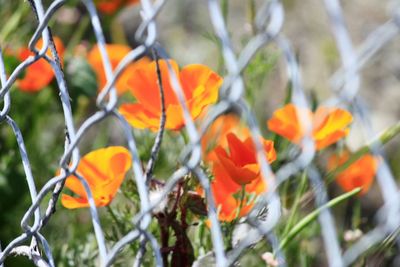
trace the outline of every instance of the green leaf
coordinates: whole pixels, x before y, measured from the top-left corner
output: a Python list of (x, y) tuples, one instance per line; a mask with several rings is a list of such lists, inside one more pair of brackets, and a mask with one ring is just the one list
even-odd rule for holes
[(78, 57), (74, 57), (69, 63), (66, 69), (66, 79), (71, 89), (70, 92), (75, 96), (83, 94), (89, 97), (93, 97), (97, 95), (97, 88), (98, 88), (96, 75), (91, 67), (85, 59)]
[[(5, 53), (4, 52), (3, 56), (4, 63), (5, 65), (6, 72), (9, 76), (15, 68), (20, 64), (20, 60), (13, 55), (12, 55)], [(20, 77), (23, 77), (25, 75), (24, 70), (22, 76), (20, 74)]]
[(285, 248), (287, 244), (291, 242), (297, 235), (299, 233), (304, 229), (306, 229), (309, 224), (316, 220), (320, 213), (326, 209), (329, 208), (333, 207), (337, 205), (351, 197), (357, 194), (361, 191), (361, 188), (357, 188), (349, 192), (343, 194), (331, 200), (326, 204), (317, 209), (310, 213), (291, 228), (287, 235), (286, 235), (281, 239), (280, 248), (281, 249)]

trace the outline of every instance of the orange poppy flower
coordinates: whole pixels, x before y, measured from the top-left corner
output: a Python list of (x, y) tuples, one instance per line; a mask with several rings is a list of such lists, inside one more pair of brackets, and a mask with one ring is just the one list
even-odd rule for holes
[[(213, 151), (216, 159), (213, 163), (212, 170), (214, 178), (211, 184), (211, 188), (218, 211), (219, 220), (227, 222), (246, 215), (252, 208), (258, 195), (265, 191), (267, 187), (263, 179), (260, 174), (260, 168), (257, 163), (255, 147), (252, 141), (249, 137), (244, 141), (239, 140), (236, 135), (232, 133), (228, 133), (226, 137), (230, 155), (221, 146), (217, 146)], [(276, 154), (272, 143), (274, 142), (262, 139), (264, 145), (266, 156), (269, 162), (273, 162), (276, 158)], [(241, 203), (240, 194), (244, 185), (244, 197)]]
[(116, 12), (117, 10), (125, 5), (138, 3), (141, 0), (95, 0), (96, 7), (97, 7), (99, 11), (105, 14), (112, 14)]
[(297, 144), (298, 144), (305, 135), (305, 124), (300, 120), (304, 118), (312, 122), (312, 136), (318, 150), (322, 149), (336, 142), (340, 139), (346, 136), (349, 132), (349, 125), (352, 121), (352, 115), (347, 111), (339, 108), (319, 107), (314, 114), (309, 110), (304, 108), (300, 108), (292, 104), (289, 104), (279, 109), (274, 112), (272, 118), (267, 123), (270, 130), (284, 137)]
[(240, 120), (240, 117), (232, 113), (230, 114), (223, 115), (219, 117), (213, 122), (205, 133), (202, 137), (201, 142), (202, 148), (207, 156), (212, 156), (213, 153), (207, 153), (217, 145), (217, 144), (222, 147), (226, 149), (228, 148), (228, 144), (226, 136), (228, 133), (233, 132), (237, 136), (241, 137), (246, 137), (250, 136), (250, 132), (247, 127), (244, 127)]
[[(34, 63), (27, 68), (25, 72), (25, 76), (21, 79), (17, 79), (17, 85), (20, 90), (27, 92), (36, 92), (42, 90), (45, 86), (49, 85), (52, 80), (54, 76), (54, 72), (50, 64), (44, 59), (40, 59)], [(55, 45), (61, 61), (63, 56), (64, 50), (64, 46), (60, 38), (56, 37), (53, 37)], [(27, 48), (23, 48), (25, 49), (21, 49), (18, 56), (19, 60), (23, 61), (24, 60), (34, 54)], [(36, 47), (39, 51), (42, 48), (43, 42), (41, 38), (37, 43)], [(49, 47), (45, 54), (52, 57)]]
[[(213, 150), (220, 163), (233, 181), (240, 185), (248, 184), (249, 183), (260, 176), (260, 168), (256, 158), (256, 150), (251, 137), (246, 138), (245, 141), (241, 141), (235, 134), (231, 133), (226, 135), (229, 149), (229, 155), (223, 147), (218, 146)], [(276, 154), (273, 141), (262, 139), (266, 157), (271, 164), (276, 158)]]
[[(257, 196), (266, 190), (266, 185), (260, 174), (260, 170), (256, 158), (256, 153), (254, 145), (248, 134), (248, 129), (242, 127), (239, 132), (244, 132), (247, 137), (245, 141), (241, 141), (234, 132), (225, 133), (223, 136), (226, 141), (226, 146), (223, 144), (218, 145), (210, 154), (214, 154), (206, 159), (212, 163), (212, 171), (214, 178), (211, 183), (211, 190), (218, 209), (219, 220), (228, 222), (240, 217), (245, 216), (252, 208), (255, 202)], [(273, 147), (273, 141), (263, 140), (266, 156), (269, 162), (273, 162), (276, 158), (276, 153)], [(234, 129), (237, 130), (239, 126), (234, 122), (238, 122), (238, 118), (234, 116), (229, 116), (228, 122), (233, 122)], [(244, 197), (241, 204), (240, 197), (244, 185)], [(229, 155), (226, 151), (225, 148), (229, 150)], [(203, 193), (201, 189), (198, 193)]]
[[(114, 146), (96, 150), (89, 153), (82, 158), (77, 168), (77, 172), (86, 180), (91, 190), (96, 206), (106, 206), (111, 202), (120, 186), (127, 172), (131, 166), (131, 158), (130, 154), (126, 148), (118, 146)], [(61, 202), (64, 207), (71, 209), (86, 207), (89, 207), (89, 204), (86, 192), (83, 185), (77, 177), (73, 176), (69, 176), (66, 181), (65, 186), (78, 196), (76, 198), (66, 194), (62, 194), (61, 198)]]
[[(369, 154), (366, 154), (359, 159), (353, 163), (347, 168), (336, 176), (336, 181), (341, 187), (344, 191), (348, 192), (353, 190), (356, 188), (361, 187), (360, 195), (364, 194), (368, 192), (374, 180), (378, 165), (378, 161), (377, 158)], [(345, 151), (339, 155), (334, 155), (329, 159), (328, 164), (328, 169), (332, 170), (337, 167), (346, 162), (349, 158), (349, 152)]]
[[(161, 109), (158, 82), (156, 70), (156, 61), (146, 65), (142, 65), (133, 72), (130, 77), (127, 84), (130, 88), (130, 92), (135, 96), (137, 103), (121, 105), (119, 111), (133, 127), (140, 128), (148, 128), (154, 131), (158, 130), (161, 114)], [(186, 98), (186, 103), (193, 119), (197, 118), (207, 106), (217, 101), (219, 88), (222, 83), (222, 78), (206, 66), (198, 64), (188, 65), (179, 71), (177, 63), (172, 60), (168, 60), (179, 80)], [(178, 100), (170, 84), (170, 80), (166, 60), (159, 60), (165, 99), (166, 113), (166, 120), (165, 129), (178, 130), (184, 126), (183, 112)]]
[(237, 218), (243, 217), (248, 214), (254, 205), (257, 196), (266, 190), (266, 186), (261, 176), (257, 177), (244, 187), (245, 195), (241, 204), (240, 197), (242, 186), (233, 181), (230, 175), (226, 170), (219, 162), (215, 162), (213, 166), (213, 172), (214, 178), (211, 184), (211, 189), (218, 212), (219, 219), (220, 221), (229, 222)]
[[(103, 89), (107, 81), (99, 48), (96, 44), (88, 53), (88, 62), (92, 67), (98, 79), (99, 91)], [(143, 58), (133, 63), (128, 65), (118, 79), (115, 85), (119, 96), (128, 90), (127, 81), (136, 68), (140, 67), (142, 65), (146, 65), (150, 62), (148, 58)], [(112, 68), (114, 70), (123, 58), (132, 50), (129, 46), (118, 44), (106, 44), (106, 50), (109, 57)]]

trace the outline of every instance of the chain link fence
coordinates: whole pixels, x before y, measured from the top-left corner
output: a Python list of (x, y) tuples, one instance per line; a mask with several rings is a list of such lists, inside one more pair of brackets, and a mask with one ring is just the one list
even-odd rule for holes
[[(238, 54), (234, 51), (218, 0), (204, 0), (203, 4), (208, 5), (209, 15), (214, 32), (219, 39), (227, 72), (220, 93), (219, 102), (211, 108), (199, 131), (195, 125), (186, 106), (185, 97), (178, 79), (169, 65), (169, 73), (172, 86), (184, 111), (185, 126), (189, 139), (189, 144), (182, 153), (181, 167), (168, 178), (158, 203), (150, 203), (147, 181), (148, 172), (143, 171), (138, 154), (137, 144), (130, 126), (117, 109), (117, 94), (114, 86), (116, 79), (129, 64), (150, 51), (155, 51), (162, 58), (169, 57), (158, 42), (158, 31), (163, 29), (154, 21), (165, 5), (166, 0), (140, 0), (142, 21), (134, 37), (140, 44), (127, 55), (113, 72), (105, 46), (105, 39), (100, 21), (93, 0), (81, 0), (87, 10), (101, 55), (108, 82), (96, 99), (98, 110), (78, 127), (74, 124), (68, 87), (65, 81), (62, 67), (51, 35), (58, 29), (52, 29), (47, 25), (67, 0), (57, 0), (45, 8), (41, 0), (28, 0), (31, 8), (37, 19), (37, 27), (29, 43), (29, 49), (35, 53), (21, 63), (7, 76), (3, 60), (3, 51), (0, 50), (1, 110), (0, 117), (1, 127), (11, 127), (17, 141), (32, 203), (21, 220), (22, 233), (7, 244), (2, 243), (0, 253), (0, 267), (6, 258), (15, 255), (25, 256), (38, 266), (57, 266), (53, 259), (51, 246), (41, 232), (55, 212), (55, 207), (66, 178), (70, 175), (78, 176), (84, 185), (88, 196), (93, 227), (96, 238), (101, 266), (111, 266), (124, 247), (132, 243), (137, 243), (141, 246), (134, 265), (139, 266), (147, 245), (151, 245), (157, 266), (163, 266), (159, 243), (148, 228), (152, 218), (152, 211), (173, 189), (183, 176), (191, 172), (195, 174), (204, 189), (207, 201), (212, 240), (214, 250), (196, 261), (194, 265), (202, 265), (204, 258), (218, 266), (226, 266), (234, 264), (244, 250), (257, 242), (261, 237), (271, 244), (280, 264), (285, 267), (285, 256), (279, 249), (279, 240), (274, 230), (282, 216), (282, 207), (278, 189), (280, 185), (302, 170), (306, 171), (315, 196), (315, 207), (322, 210), (318, 216), (325, 250), (329, 266), (348, 266), (372, 246), (397, 232), (400, 224), (400, 202), (397, 184), (385, 160), (379, 139), (373, 139), (376, 135), (372, 129), (369, 115), (359, 95), (361, 76), (360, 71), (378, 52), (399, 35), (400, 23), (400, 5), (393, 0), (392, 17), (371, 33), (359, 47), (354, 47), (344, 20), (341, 5), (338, 0), (323, 0), (328, 15), (333, 37), (340, 55), (342, 67), (333, 74), (330, 82), (333, 95), (325, 104), (346, 106), (352, 111), (353, 115), (360, 120), (363, 131), (368, 140), (376, 140), (367, 146), (373, 154), (381, 156), (377, 177), (384, 204), (376, 215), (377, 226), (347, 249), (341, 248), (333, 216), (327, 203), (329, 199), (321, 174), (314, 164), (315, 147), (311, 138), (303, 138), (301, 152), (274, 173), (271, 169), (262, 150), (259, 126), (250, 106), (243, 98), (245, 88), (242, 74), (251, 60), (263, 47), (273, 44), (280, 49), (286, 64), (287, 77), (292, 87), (291, 102), (300, 107), (310, 107), (304, 91), (298, 62), (290, 41), (281, 33), (285, 12), (282, 3), (277, 0), (265, 1), (257, 11), (254, 22), (256, 33)], [(200, 140), (202, 135), (214, 120), (232, 108), (239, 111), (250, 129), (257, 148), (257, 159), (261, 166), (262, 175), (268, 185), (268, 190), (246, 218), (253, 229), (228, 252), (224, 250), (223, 238), (207, 175), (200, 165), (202, 154)], [(110, 116), (115, 117), (121, 124), (133, 161), (134, 178), (140, 197), (140, 212), (132, 218), (132, 230), (111, 246), (107, 246), (103, 230), (96, 207), (87, 182), (75, 172), (80, 159), (79, 144), (90, 128)], [(64, 113), (65, 129), (65, 148), (59, 164), (61, 171), (57, 176), (49, 178), (46, 184), (40, 188), (36, 186), (23, 136), (17, 124), (9, 114), (13, 102), (9, 91), (19, 75), (29, 66), (41, 58), (45, 59), (53, 68), (58, 86), (59, 98)], [(40, 37), (44, 40), (42, 49), (38, 51), (35, 46)], [(51, 196), (45, 209), (41, 209), (47, 196)], [(266, 216), (258, 216), (266, 207), (268, 211)], [(52, 57), (45, 54), (49, 47)], [(398, 245), (400, 240), (396, 237)]]

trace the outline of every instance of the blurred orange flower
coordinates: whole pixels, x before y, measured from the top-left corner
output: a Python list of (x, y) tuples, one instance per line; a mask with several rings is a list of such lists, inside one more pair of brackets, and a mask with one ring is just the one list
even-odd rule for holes
[[(132, 94), (136, 99), (137, 103), (121, 105), (119, 111), (133, 127), (140, 128), (148, 128), (154, 131), (158, 130), (161, 113), (161, 109), (158, 82), (156, 70), (156, 61), (146, 65), (142, 65), (133, 72), (130, 77), (127, 84)], [(207, 106), (217, 101), (219, 88), (222, 83), (222, 78), (206, 66), (198, 64), (188, 65), (179, 71), (177, 63), (172, 60), (168, 60), (179, 80), (186, 98), (186, 103), (193, 119), (196, 119)], [(175, 94), (170, 84), (167, 62), (164, 59), (159, 61), (165, 99), (166, 115), (166, 129), (177, 130), (181, 129), (184, 125), (183, 111)]]
[[(129, 152), (126, 148), (118, 146), (113, 146), (96, 150), (89, 153), (82, 158), (77, 168), (77, 172), (86, 180), (91, 190), (96, 206), (106, 206), (111, 202), (120, 186), (127, 172), (131, 166), (131, 157)], [(65, 186), (78, 196), (76, 198), (66, 194), (62, 194), (61, 198), (61, 202), (64, 207), (71, 209), (86, 207), (89, 207), (88, 199), (83, 185), (77, 177), (73, 176), (69, 176), (66, 181)]]
[(139, 2), (141, 0), (96, 0), (94, 1), (96, 6), (101, 13), (107, 14), (111, 14), (115, 13), (118, 9), (126, 5), (130, 4), (134, 4)]
[[(88, 61), (91, 66), (96, 74), (98, 81), (99, 91), (103, 89), (107, 81), (101, 56), (99, 48), (96, 44), (88, 53)], [(115, 85), (119, 96), (128, 90), (127, 81), (135, 70), (137, 68), (143, 65), (149, 64), (150, 60), (147, 58), (143, 58), (133, 63), (128, 65), (118, 79)], [(114, 70), (123, 58), (132, 50), (129, 46), (118, 44), (106, 44), (106, 50), (109, 57), (112, 68)]]
[[(221, 146), (217, 146), (214, 151), (219, 162), (233, 181), (241, 186), (249, 183), (260, 176), (260, 168), (256, 158), (256, 150), (251, 137), (247, 137), (243, 142), (233, 133), (228, 133), (226, 137), (228, 143), (229, 153)], [(276, 154), (273, 141), (262, 139), (262, 141), (267, 159), (271, 164), (276, 158)]]
[[(358, 187), (362, 188), (360, 195), (364, 194), (368, 192), (374, 180), (378, 165), (378, 161), (377, 158), (369, 154), (366, 154), (359, 159), (353, 163), (347, 168), (336, 176), (336, 181), (341, 187), (344, 191), (348, 192), (353, 190)], [(349, 158), (350, 155), (348, 151), (344, 151), (339, 155), (332, 155), (328, 161), (328, 170), (332, 170), (346, 162)]]
[[(20, 90), (27, 92), (36, 92), (42, 90), (45, 86), (49, 85), (52, 80), (54, 76), (53, 70), (50, 64), (44, 59), (40, 59), (25, 69), (25, 74), (23, 78), (17, 80), (17, 85)], [(64, 46), (60, 38), (56, 37), (53, 37), (55, 45), (61, 61), (64, 53)], [(24, 48), (19, 51), (18, 58), (22, 61), (28, 58), (29, 56), (34, 55), (28, 48)], [(39, 51), (42, 48), (43, 42), (41, 38), (37, 43), (36, 47)], [(45, 54), (52, 58), (51, 50), (48, 48)]]
[(309, 110), (304, 108), (300, 108), (292, 104), (288, 104), (285, 106), (275, 111), (271, 119), (267, 123), (270, 130), (284, 137), (297, 144), (299, 143), (304, 136), (306, 131), (305, 123), (308, 122), (301, 120), (309, 120), (312, 124), (312, 136), (318, 150), (322, 149), (336, 142), (340, 139), (346, 136), (349, 132), (349, 125), (352, 121), (352, 115), (347, 111), (339, 108), (319, 107), (314, 114)]

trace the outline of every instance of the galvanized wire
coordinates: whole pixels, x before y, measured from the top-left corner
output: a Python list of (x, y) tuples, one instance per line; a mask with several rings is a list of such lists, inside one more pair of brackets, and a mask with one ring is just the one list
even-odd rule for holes
[[(3, 58), (3, 52), (0, 47), (0, 102), (2, 106), (0, 118), (3, 127), (10, 126), (14, 133), (20, 152), (21, 159), (32, 203), (21, 220), (22, 233), (7, 244), (3, 243), (0, 252), (0, 266), (9, 255), (20, 255), (28, 257), (36, 266), (55, 266), (50, 246), (41, 231), (54, 214), (54, 208), (66, 178), (72, 174), (79, 178), (85, 187), (90, 205), (90, 211), (98, 248), (101, 266), (110, 266), (124, 247), (136, 241), (141, 247), (136, 258), (135, 266), (140, 264), (148, 242), (153, 250), (157, 266), (163, 266), (159, 243), (148, 229), (153, 211), (168, 195), (182, 178), (190, 172), (195, 173), (206, 195), (214, 251), (209, 255), (217, 266), (226, 266), (234, 263), (246, 249), (262, 238), (270, 244), (277, 256), (281, 267), (286, 265), (285, 256), (279, 249), (279, 240), (274, 231), (282, 216), (281, 200), (278, 191), (280, 185), (302, 170), (307, 172), (315, 197), (315, 209), (324, 206), (328, 198), (321, 174), (312, 164), (315, 154), (315, 145), (311, 137), (311, 121), (306, 117), (299, 118), (308, 130), (307, 136), (303, 139), (300, 153), (274, 173), (269, 166), (260, 142), (260, 129), (249, 104), (244, 98), (245, 87), (242, 72), (261, 48), (273, 44), (280, 49), (286, 64), (287, 76), (293, 90), (291, 101), (299, 107), (309, 107), (300, 73), (300, 66), (293, 51), (291, 42), (281, 31), (285, 13), (281, 0), (265, 0), (254, 18), (256, 33), (238, 54), (234, 51), (218, 0), (207, 0), (211, 24), (220, 43), (227, 73), (220, 94), (220, 101), (210, 109), (198, 131), (189, 112), (181, 85), (172, 67), (168, 64), (171, 85), (182, 107), (189, 143), (182, 153), (181, 166), (167, 180), (159, 199), (154, 203), (150, 203), (149, 190), (138, 153), (137, 145), (131, 127), (117, 109), (117, 93), (115, 87), (116, 80), (129, 64), (151, 49), (156, 50), (163, 59), (168, 57), (158, 42), (158, 28), (156, 19), (167, 0), (141, 0), (142, 22), (134, 36), (141, 44), (124, 57), (113, 72), (100, 20), (92, 0), (81, 0), (87, 10), (100, 52), (107, 81), (105, 86), (97, 98), (98, 111), (88, 118), (77, 129), (73, 119), (69, 92), (48, 23), (66, 0), (55, 0), (46, 10), (41, 0), (29, 0), (32, 10), (37, 18), (37, 26), (28, 46), (34, 54), (19, 64), (7, 78)], [(257, 159), (261, 167), (262, 177), (269, 186), (247, 218), (248, 224), (256, 230), (242, 240), (228, 253), (224, 249), (223, 238), (208, 178), (200, 166), (202, 155), (200, 143), (201, 137), (214, 120), (232, 108), (238, 110), (248, 124), (257, 150)], [(95, 203), (86, 180), (75, 171), (80, 161), (79, 146), (88, 129), (111, 116), (115, 117), (121, 125), (132, 157), (132, 168), (140, 199), (140, 211), (132, 218), (130, 231), (110, 247), (107, 246)], [(12, 104), (10, 91), (18, 76), (29, 66), (41, 58), (47, 60), (53, 68), (57, 83), (66, 127), (65, 148), (59, 164), (61, 170), (60, 174), (50, 179), (42, 188), (38, 188), (31, 170), (29, 156), (23, 137), (16, 122), (8, 115)], [(342, 63), (342, 67), (332, 75), (330, 82), (334, 95), (326, 104), (343, 104), (349, 107), (360, 121), (367, 141), (375, 136), (367, 111), (358, 94), (362, 77), (360, 71), (377, 53), (399, 34), (400, 22), (398, 5), (390, 18), (369, 35), (359, 48), (355, 48), (343, 17), (339, 0), (323, 0)], [(371, 151), (382, 158), (377, 176), (384, 203), (377, 215), (377, 226), (346, 250), (342, 252), (333, 216), (329, 208), (325, 208), (318, 216), (329, 266), (349, 266), (370, 247), (386, 238), (400, 226), (400, 205), (398, 187), (384, 158), (381, 145), (374, 143)], [(47, 194), (53, 194), (44, 214), (39, 208)], [(39, 52), (35, 46), (39, 38), (43, 38), (43, 46)], [(267, 218), (260, 218), (259, 214), (267, 208), (268, 212)], [(37, 246), (44, 250), (44, 255), (39, 255)], [(45, 55), (49, 47), (53, 57)], [(28, 225), (33, 217), (33, 225)]]

